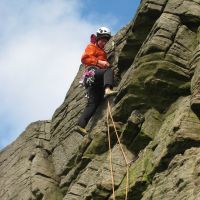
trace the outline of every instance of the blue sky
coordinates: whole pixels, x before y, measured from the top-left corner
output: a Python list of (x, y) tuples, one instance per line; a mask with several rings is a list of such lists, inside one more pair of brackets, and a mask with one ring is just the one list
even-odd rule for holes
[(86, 45), (89, 41), (90, 34), (95, 32), (99, 26), (108, 26), (115, 33), (132, 19), (141, 0), (45, 0), (0, 0), (0, 97), (1, 101), (0, 114), (0, 149), (1, 149), (16, 139), (29, 124), (33, 121), (50, 119), (55, 110), (63, 101), (68, 89), (76, 74), (80, 63), (80, 57)]

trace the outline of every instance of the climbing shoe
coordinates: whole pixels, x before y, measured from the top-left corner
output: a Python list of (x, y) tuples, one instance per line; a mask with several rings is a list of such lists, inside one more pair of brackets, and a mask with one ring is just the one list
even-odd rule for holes
[(87, 135), (87, 133), (86, 129), (79, 126), (78, 125), (75, 129), (75, 131), (77, 131), (79, 133), (83, 136)]
[(104, 99), (105, 98), (109, 96), (117, 94), (117, 91), (115, 91), (109, 88), (106, 88), (105, 91)]

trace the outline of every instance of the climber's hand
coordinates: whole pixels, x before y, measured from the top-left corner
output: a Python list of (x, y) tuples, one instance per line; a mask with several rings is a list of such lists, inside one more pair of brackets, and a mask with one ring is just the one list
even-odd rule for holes
[(100, 60), (98, 60), (98, 64), (104, 67), (109, 67), (110, 65), (110, 63), (106, 61)]

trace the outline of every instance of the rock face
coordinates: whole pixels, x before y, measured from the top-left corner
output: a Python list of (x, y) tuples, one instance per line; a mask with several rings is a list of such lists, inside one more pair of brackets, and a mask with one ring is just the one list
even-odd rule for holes
[(119, 145), (111, 120), (109, 126), (111, 139), (112, 167), (114, 176), (115, 198), (113, 195), (110, 171), (110, 152), (108, 147), (107, 124), (107, 100), (104, 101), (90, 121), (88, 125), (90, 136), (83, 137), (74, 130), (78, 118), (86, 103), (84, 88), (79, 87), (79, 79), (83, 69), (81, 67), (65, 98), (64, 102), (55, 112), (51, 120), (36, 122), (28, 126), (24, 133), (13, 143), (0, 152), (0, 200), (100, 200), (113, 199), (120, 200), (124, 199), (135, 200), (200, 200), (200, 0), (142, 0), (137, 13), (133, 20), (113, 37), (106, 48), (115, 72), (116, 88), (119, 92), (115, 99), (109, 99), (112, 109), (112, 114), (121, 143)]

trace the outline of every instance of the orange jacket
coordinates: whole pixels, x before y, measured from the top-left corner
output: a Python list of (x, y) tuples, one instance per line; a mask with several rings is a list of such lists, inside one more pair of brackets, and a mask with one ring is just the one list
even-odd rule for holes
[(99, 59), (100, 60), (107, 61), (107, 56), (104, 50), (95, 45), (96, 44), (90, 43), (86, 48), (84, 54), (82, 56), (81, 61), (86, 67), (89, 66), (98, 66), (100, 68), (107, 68), (99, 64), (97, 64)]

